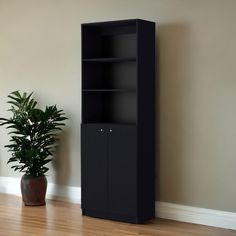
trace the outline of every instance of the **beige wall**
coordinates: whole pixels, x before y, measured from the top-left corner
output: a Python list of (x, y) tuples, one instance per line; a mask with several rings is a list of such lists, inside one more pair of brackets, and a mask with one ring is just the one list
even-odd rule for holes
[[(157, 121), (157, 141), (156, 145), (157, 159), (157, 183), (156, 187), (158, 200), (188, 205), (236, 212), (236, 189), (234, 185), (236, 177), (236, 131), (235, 127), (236, 119), (236, 27), (235, 0), (80, 0), (0, 0), (0, 115), (6, 115), (6, 96), (10, 91), (18, 89), (29, 91), (35, 91), (35, 96), (40, 99), (41, 105), (56, 103), (65, 110), (69, 118), (67, 129), (63, 137), (62, 146), (58, 153), (56, 162), (50, 173), (49, 181), (80, 187), (80, 103), (81, 69), (80, 24), (86, 22), (136, 18), (141, 18), (158, 22), (159, 70), (159, 81), (156, 111), (160, 113), (160, 117)], [(13, 171), (6, 164), (9, 155), (3, 147), (8, 139), (5, 130), (1, 128), (0, 145), (0, 176), (21, 176)]]

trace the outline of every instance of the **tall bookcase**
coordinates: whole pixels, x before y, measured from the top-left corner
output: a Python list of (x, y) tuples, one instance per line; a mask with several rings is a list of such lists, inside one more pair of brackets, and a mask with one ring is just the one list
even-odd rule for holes
[(155, 69), (155, 23), (138, 19), (128, 20), (82, 24), (82, 113), (81, 136), (81, 159), (82, 211), (84, 215), (136, 223), (140, 223), (155, 217), (154, 150), (154, 91)]

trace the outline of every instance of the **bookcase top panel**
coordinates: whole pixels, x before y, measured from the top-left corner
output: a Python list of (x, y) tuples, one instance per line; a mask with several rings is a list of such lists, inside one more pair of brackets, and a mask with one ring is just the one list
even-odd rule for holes
[(148, 21), (140, 19), (129, 19), (125, 20), (111, 21), (101, 22), (97, 22), (85, 23), (81, 24), (83, 30), (84, 29), (90, 29), (97, 30), (102, 34), (112, 34), (131, 33), (136, 33), (137, 24), (140, 22), (153, 23), (153, 22)]
[(141, 21), (145, 22), (149, 22), (151, 21), (147, 21), (142, 19), (129, 19), (125, 20), (111, 21), (94, 22), (88, 23), (83, 23), (82, 26), (99, 26), (101, 27), (112, 26), (110, 25), (115, 26), (125, 26), (134, 25), (138, 22)]

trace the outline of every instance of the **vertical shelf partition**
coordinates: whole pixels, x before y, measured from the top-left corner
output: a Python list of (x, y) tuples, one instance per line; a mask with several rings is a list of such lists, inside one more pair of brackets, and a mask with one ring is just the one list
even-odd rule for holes
[(154, 181), (154, 90), (155, 68), (155, 23), (137, 19), (138, 20), (129, 20), (82, 24), (82, 113), (81, 136), (82, 192), (82, 211), (84, 215), (137, 223), (143, 222), (154, 217), (154, 204), (155, 200)]

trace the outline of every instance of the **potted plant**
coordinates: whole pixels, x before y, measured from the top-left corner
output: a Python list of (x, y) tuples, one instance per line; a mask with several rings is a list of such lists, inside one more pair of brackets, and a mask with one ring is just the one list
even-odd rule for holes
[(14, 91), (8, 95), (9, 100), (8, 103), (12, 105), (9, 110), (12, 114), (11, 118), (0, 118), (0, 126), (6, 125), (6, 129), (10, 129), (9, 136), (10, 134), (10, 144), (4, 146), (12, 153), (7, 163), (15, 163), (11, 167), (16, 171), (23, 172), (24, 174), (21, 179), (21, 189), (23, 202), (27, 205), (45, 205), (45, 198), (47, 186), (47, 181), (45, 174), (49, 169), (46, 165), (53, 160), (52, 158), (58, 138), (58, 134), (62, 129), (61, 127), (65, 125), (64, 121), (67, 119), (63, 110), (58, 110), (56, 105), (51, 106), (47, 106), (44, 110), (37, 108), (37, 102), (32, 97), (33, 93), (28, 94), (24, 92)]

